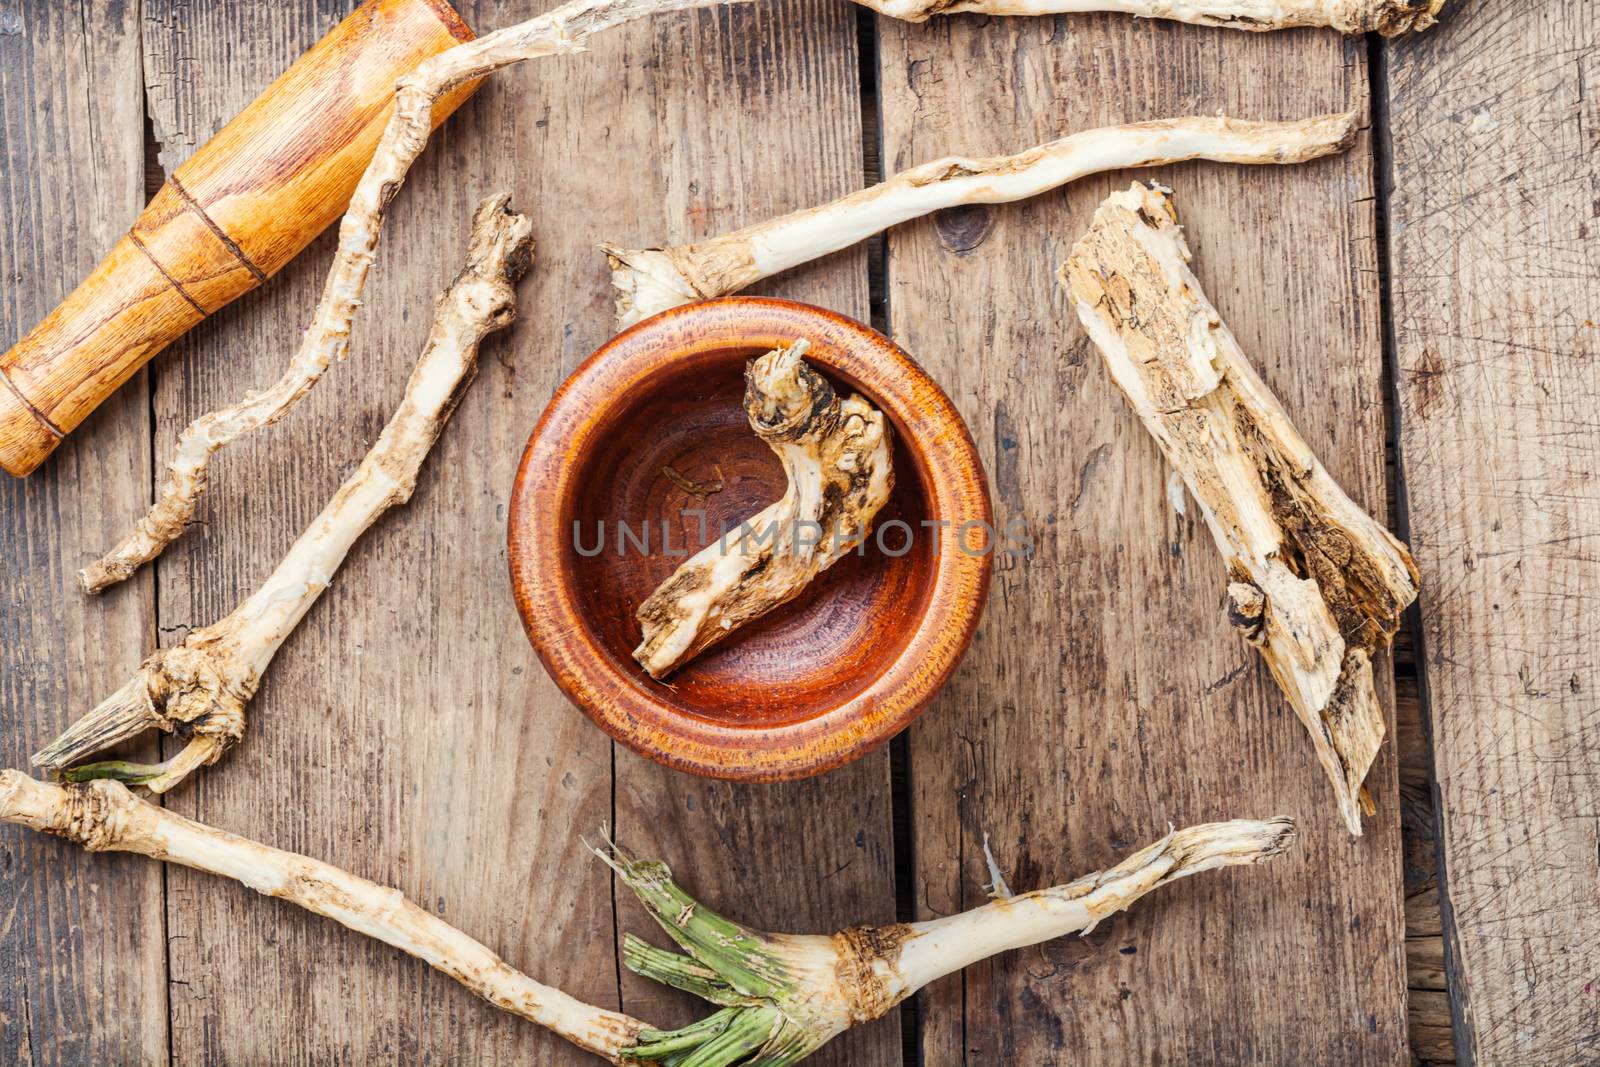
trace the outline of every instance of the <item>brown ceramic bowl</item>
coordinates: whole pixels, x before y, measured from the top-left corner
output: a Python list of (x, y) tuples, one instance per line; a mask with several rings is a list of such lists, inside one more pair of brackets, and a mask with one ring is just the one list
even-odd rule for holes
[[(906, 353), (870, 328), (825, 310), (786, 301), (748, 297), (721, 299), (674, 309), (636, 325), (601, 347), (558, 389), (529, 441), (517, 475), (509, 524), (510, 566), (517, 605), (540, 659), (564, 693), (612, 736), (655, 761), (699, 774), (741, 780), (777, 780), (814, 775), (858, 757), (910, 724), (943, 684), (971, 641), (989, 586), (992, 515), (983, 472), (970, 436), (949, 399)], [(842, 391), (859, 391), (893, 421), (896, 488), (864, 553), (848, 555), (818, 577), (802, 595), (721, 641), (658, 683), (630, 655), (642, 635), (634, 611), (685, 557), (781, 496), (787, 481), (776, 456), (749, 428), (743, 406), (743, 368), (749, 359), (801, 337), (812, 342), (806, 358)], [(652, 531), (648, 552), (638, 549), (638, 534)], [(631, 542), (617, 536), (619, 521), (636, 534)], [(595, 553), (602, 522), (608, 539)]]

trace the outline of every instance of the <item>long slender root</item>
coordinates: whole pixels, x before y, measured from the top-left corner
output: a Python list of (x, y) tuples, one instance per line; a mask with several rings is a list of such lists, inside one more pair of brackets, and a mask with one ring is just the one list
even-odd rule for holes
[(220, 622), (191, 632), (181, 644), (154, 652), (124, 686), (32, 758), (36, 766), (59, 770), (151, 727), (174, 733), (188, 742), (178, 755), (163, 765), (143, 766), (114, 761), (74, 768), (68, 775), (75, 779), (106, 776), (144, 784), (157, 793), (172, 788), (199, 767), (213, 762), (241, 740), (245, 727), (245, 708), (279, 647), (327, 586), (356, 539), (384, 512), (409, 500), (422, 464), (475, 371), (479, 344), (486, 335), (509, 325), (515, 317), (513, 285), (532, 261), (531, 222), (508, 210), (506, 196), (487, 199), (475, 212), (466, 264), (439, 299), (429, 340), (409, 381), (403, 400), (367, 456), (289, 551), (265, 584)]
[(677, 885), (664, 863), (636, 861), (614, 846), (599, 852), (683, 953), (672, 953), (630, 938), (623, 960), (635, 972), (694, 993), (724, 1009), (682, 1030), (642, 1032), (629, 1054), (652, 1062), (695, 1051), (679, 1065), (787, 1065), (803, 1058), (846, 1029), (880, 1017), (928, 983), (996, 953), (1087, 930), (1149, 892), (1182, 877), (1226, 866), (1258, 863), (1283, 853), (1295, 839), (1292, 821), (1281, 819), (1204, 824), (1172, 832), (1111, 868), (1056, 887), (996, 901), (964, 913), (919, 923), (847, 928), (831, 936), (762, 933), (708, 909)]
[(1360, 835), (1364, 780), (1385, 734), (1385, 717), (1374, 687), (1371, 658), (1392, 640), (1403, 610), (1417, 597), (1418, 575), (1406, 547), (1352, 502), (1328, 474), (1244, 355), (1188, 266), (1190, 253), (1165, 190), (1137, 185), (1106, 200), (1060, 272), (1082, 322), (1121, 390), (1202, 509), (1227, 570), (1228, 617), (1258, 650), (1309, 732), (1350, 833)]
[(955, 206), (1012, 202), (1032, 197), (1092, 174), (1133, 167), (1149, 167), (1196, 159), (1242, 164), (1293, 164), (1344, 150), (1355, 137), (1356, 115), (1346, 112), (1293, 122), (1253, 122), (1214, 116), (1165, 119), (1085, 131), (1009, 156), (978, 159), (946, 157), (906, 170), (877, 185), (832, 202), (692, 244), (668, 248), (627, 249), (610, 243), (601, 246), (611, 265), (619, 329), (674, 306), (733, 293), (761, 279), (840, 250), (905, 221)]
[(967, 13), (996, 16), (1046, 15), (1098, 12), (1118, 12), (1146, 18), (1167, 19), (1208, 26), (1258, 32), (1305, 27), (1328, 27), (1353, 35), (1375, 32), (1391, 37), (1431, 28), (1447, 0), (857, 0), (885, 15), (917, 23), (938, 15)]
[(313, 858), (286, 852), (201, 824), (137, 798), (122, 783), (104, 780), (78, 786), (61, 786), (37, 781), (10, 770), (0, 772), (0, 820), (60, 836), (91, 850), (134, 853), (237, 880), (257, 892), (286, 900), (423, 960), (499, 1008), (545, 1026), (583, 1048), (614, 1063), (622, 1063), (622, 1052), (649, 1028), (637, 1019), (581, 1002), (514, 969), (484, 945), (417, 906), (400, 893)]

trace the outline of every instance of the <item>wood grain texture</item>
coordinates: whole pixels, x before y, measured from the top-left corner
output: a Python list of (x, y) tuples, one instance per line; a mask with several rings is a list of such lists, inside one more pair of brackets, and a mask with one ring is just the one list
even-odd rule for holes
[[(341, 215), (393, 109), (393, 83), (418, 62), (472, 36), (449, 6), (429, 0), (369, 0), (311, 47), (173, 173), (123, 238), (80, 286), (0, 359), (0, 372), (46, 433), (46, 440), (0, 419), (0, 461), (12, 474), (27, 475), (62, 435), (69, 432), (148, 360), (209, 314), (265, 281)], [(440, 100), (434, 118), (446, 117), (475, 87), (470, 82)]]
[[(947, 914), (980, 902), (987, 882), (984, 836), (1013, 889), (1031, 888), (1108, 864), (1170, 823), (1287, 813), (1302, 825), (1301, 845), (1278, 865), (1183, 883), (1092, 933), (985, 963), (923, 994), (924, 1052), (929, 1063), (1327, 1062), (1389, 1064), (1406, 1061), (1398, 802), (1393, 745), (1385, 745), (1367, 782), (1379, 808), (1361, 840), (1348, 839), (1304, 734), (1254, 653), (1222, 622), (1217, 556), (1191, 502), (1180, 516), (1168, 500), (1169, 473), (1080, 330), (1054, 274), (1102, 198), (1134, 177), (1155, 177), (1177, 189), (1199, 276), (1246, 352), (1337, 481), (1368, 511), (1383, 514), (1383, 394), (1370, 149), (1364, 137), (1350, 154), (1296, 168), (1233, 168), (1201, 163), (1091, 179), (1027, 204), (947, 213), (890, 234), (887, 299), (892, 332), (944, 385), (975, 429), (995, 482), (997, 520), (1024, 519), (1038, 545), (1033, 558), (998, 567), (988, 615), (951, 691), (911, 730), (918, 915)], [(917, 28), (881, 21), (884, 167), (889, 172), (947, 153), (998, 154), (1091, 126), (1221, 109), (1239, 117), (1282, 120), (1366, 105), (1364, 47), (1329, 34), (1236, 35), (1108, 17), (985, 21), (960, 17)]]
[[(59, 4), (52, 0), (28, 0), (0, 11), (0, 95), (7, 115), (0, 138), (0, 338), (16, 338), (75, 285), (144, 203), (137, 5), (118, 3)], [(137, 580), (101, 603), (84, 599), (73, 588), (72, 570), (146, 507), (147, 481), (127, 474), (150, 470), (147, 396), (142, 380), (107, 407), (95, 424), (64, 447), (52, 472), (26, 483), (0, 478), (0, 708), (4, 709), (3, 763), (25, 767), (28, 751), (99, 699), (141, 661), (154, 630), (150, 580)], [(0, 834), (0, 1063), (74, 1066), (86, 1063), (154, 1064), (166, 1061), (167, 1031), (161, 871), (126, 856), (108, 861), (73, 854), (70, 844), (15, 831)]]
[[(611, 332), (602, 238), (660, 233), (687, 220), (701, 229), (838, 194), (859, 178), (853, 20), (843, 0), (793, 2), (675, 17), (597, 37), (585, 55), (537, 61), (497, 75), (440, 130), (391, 210), (351, 357), (278, 428), (236, 446), (220, 459), (198, 529), (159, 564), (161, 625), (168, 640), (219, 615), (258, 581), (370, 443), (399, 394), (422, 340), (432, 296), (455, 269), (473, 202), (502, 187), (536, 220), (536, 264), (519, 289), (520, 324), (484, 348), (481, 370), (424, 470), (412, 504), (369, 534), (279, 658), (253, 705), (250, 735), (228, 763), (175, 794), (178, 810), (397, 886), (539, 978), (599, 1005), (619, 1005), (611, 882), (578, 841), (613, 817), (612, 746), (546, 679), (517, 623), (506, 574), (504, 525), (515, 460), (554, 386)], [(398, 1061), (588, 1063), (582, 1053), (485, 1005), (400, 955), (201, 875), (171, 872), (174, 1061), (305, 1063)], [(693, 890), (749, 921), (811, 929), (892, 917), (886, 760), (875, 758), (824, 789), (736, 792), (646, 767), (626, 766), (614, 823), (631, 849), (672, 859)], [(351, 6), (334, 0), (274, 6), (148, 0), (144, 44), (156, 134), (170, 170)], [(249, 295), (196, 330), (157, 381), (158, 452), (193, 415), (270, 380), (292, 353), (327, 268), (328, 237), (292, 263), (270, 289)], [(785, 292), (859, 311), (865, 306), (864, 257), (852, 256), (792, 280)], [(465, 19), (481, 32), (537, 14), (544, 3), (460, 3)], [(845, 1043), (854, 1063), (895, 1063), (897, 1035), (887, 1026)], [(654, 993), (628, 984), (621, 1006), (652, 1018), (676, 1014)], [(841, 873), (802, 893), (794, 869)], [(647, 933), (644, 914), (624, 902), (620, 922)], [(813, 812), (809, 835), (792, 818), (801, 797)], [(804, 842), (780, 860), (769, 847), (780, 838)]]
[(1600, 254), (1594, 241), (1600, 227), (1600, 14), (1590, 5), (1540, 1), (1510, 7), (1470, 0), (1456, 6), (1440, 32), (1389, 50), (1394, 177), (1392, 260), (1402, 463), (1415, 553), (1423, 574), (1421, 663), (1438, 779), (1447, 943), (1460, 1061), (1500, 1066), (1600, 1060), (1600, 862), (1595, 800), (1600, 786), (1600, 443)]

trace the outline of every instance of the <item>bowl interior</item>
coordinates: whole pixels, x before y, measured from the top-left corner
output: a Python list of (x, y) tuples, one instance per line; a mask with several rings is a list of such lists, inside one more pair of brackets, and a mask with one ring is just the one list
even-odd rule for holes
[[(648, 692), (651, 699), (684, 715), (735, 727), (769, 727), (799, 722), (824, 714), (864, 690), (902, 653), (928, 603), (935, 571), (935, 539), (921, 523), (933, 517), (925, 462), (893, 410), (895, 489), (866, 544), (817, 577), (800, 596), (721, 641), (658, 683), (646, 676), (630, 655), (642, 635), (634, 611), (686, 558), (782, 496), (787, 481), (776, 455), (752, 432), (743, 409), (744, 363), (766, 349), (732, 345), (674, 358), (626, 394), (613, 398), (598, 421), (597, 445), (574, 457), (573, 488), (560, 507), (564, 560), (583, 624), (619, 677)], [(811, 360), (843, 396), (859, 391), (876, 406), (878, 399), (820, 359)], [(884, 529), (881, 549), (876, 532), (896, 518), (909, 526)]]

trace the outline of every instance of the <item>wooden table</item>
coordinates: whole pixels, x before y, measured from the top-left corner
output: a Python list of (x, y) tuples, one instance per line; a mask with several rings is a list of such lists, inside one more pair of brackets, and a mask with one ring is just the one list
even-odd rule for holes
[[(579, 58), (540, 61), (497, 76), (438, 134), (391, 213), (352, 355), (287, 421), (222, 457), (196, 527), (156, 565), (101, 600), (80, 596), (70, 577), (142, 511), (175, 434), (192, 416), (273, 379), (299, 338), (331, 253), (328, 234), (270, 285), (210, 320), (117, 395), (32, 479), (0, 483), (0, 744), (11, 767), (125, 677), (147, 651), (221, 615), (259, 580), (365, 450), (398, 396), (478, 197), (505, 188), (537, 221), (538, 255), (513, 332), (496, 339), (409, 506), (370, 533), (270, 671), (240, 750), (166, 799), (175, 810), (395, 885), (545, 981), (658, 1022), (686, 1021), (694, 1007), (617, 967), (618, 932), (647, 926), (578, 840), (606, 822), (636, 851), (663, 856), (703, 898), (761, 927), (802, 930), (951, 913), (984, 898), (986, 840), (1014, 888), (1042, 886), (1112, 862), (1174, 823), (1286, 812), (1302, 821), (1300, 847), (1272, 865), (1184, 881), (1092, 932), (977, 965), (817, 1055), (816, 1064), (1406, 1063), (1408, 954), (1419, 1050), (1471, 1062), (1547, 1064), (1600, 1061), (1600, 880), (1596, 849), (1600, 730), (1600, 13), (1578, 2), (1458, 0), (1439, 29), (1394, 45), (1311, 31), (1259, 36), (1100, 16), (893, 23), (836, 0), (763, 0), (614, 31)], [(1220, 569), (1205, 529), (1167, 503), (1167, 472), (1072, 317), (1053, 274), (1100, 199), (1132, 176), (1101, 177), (1021, 205), (953, 211), (762, 287), (873, 320), (913, 352), (954, 397), (983, 450), (999, 516), (1028, 523), (1038, 554), (999, 571), (981, 633), (947, 693), (891, 748), (813, 782), (753, 789), (672, 774), (614, 746), (556, 694), (523, 639), (506, 588), (504, 530), (512, 469), (554, 386), (610, 332), (610, 295), (596, 241), (675, 242), (813, 204), (938, 154), (1007, 152), (1095, 124), (1216, 110), (1276, 119), (1354, 107), (1372, 120), (1350, 154), (1292, 170), (1180, 165), (1153, 174), (1175, 189), (1206, 288), (1316, 450), (1354, 497), (1408, 535), (1424, 576), (1412, 708), (1369, 779), (1379, 812), (1358, 841), (1342, 830), (1300, 724), (1219, 611)], [(0, 1063), (580, 1063), (585, 1057), (395, 952), (228, 882), (5, 830), (0, 836)], [(353, 5), (355, 0), (197, 4), (174, 0), (8, 0), (0, 9), (0, 312), (9, 344), (77, 283), (170, 171)], [(481, 30), (534, 14), (534, 0), (468, 0), (460, 9)]]

